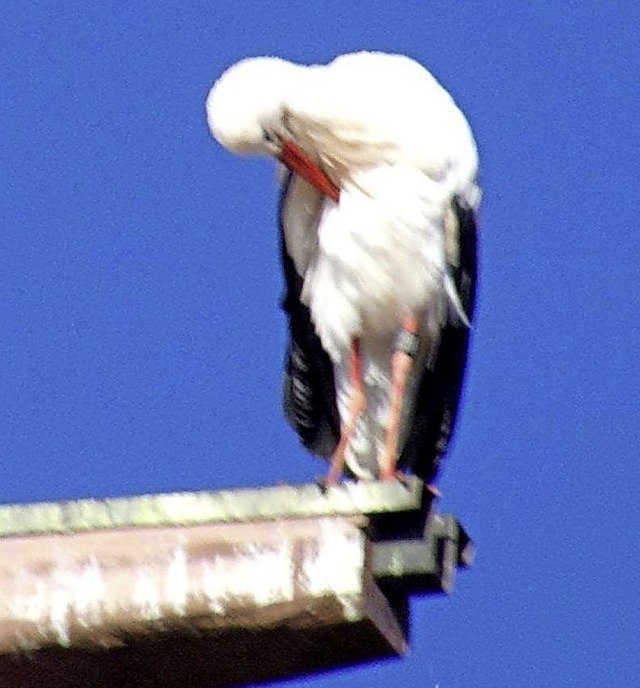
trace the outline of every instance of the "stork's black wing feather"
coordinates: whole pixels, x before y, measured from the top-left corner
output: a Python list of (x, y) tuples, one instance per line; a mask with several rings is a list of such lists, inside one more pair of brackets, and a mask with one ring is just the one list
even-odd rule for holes
[(293, 174), (289, 173), (284, 181), (280, 198), (279, 213), (279, 228), (281, 257), (285, 281), (285, 294), (281, 305), (288, 316), (289, 338), (285, 359), (285, 368), (283, 384), (283, 403), (286, 417), (299, 436), (303, 445), (316, 455), (327, 457), (332, 456), (339, 440), (339, 418), (336, 402), (335, 386), (332, 362), (322, 346), (311, 320), (309, 308), (300, 301), (303, 281), (286, 249), (284, 230), (284, 213)]
[[(427, 483), (433, 480), (440, 467), (442, 459), (448, 448), (455, 426), (465, 374), (470, 334), (470, 328), (464, 324), (449, 322), (444, 329), (435, 361), (431, 367), (425, 367), (417, 386), (413, 417), (410, 421), (410, 429), (399, 460), (399, 467), (410, 470)], [(465, 313), (471, 323), (475, 308), (478, 268), (478, 241), (475, 214), (473, 210), (457, 200), (454, 207), (459, 225), (459, 265), (449, 267)]]

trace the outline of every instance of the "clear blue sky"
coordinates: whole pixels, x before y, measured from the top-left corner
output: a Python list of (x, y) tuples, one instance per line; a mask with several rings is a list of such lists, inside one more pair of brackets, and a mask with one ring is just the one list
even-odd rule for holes
[(247, 55), (272, 54), (315, 63), (358, 48), (405, 52), (422, 61), (450, 89), (469, 117), (481, 147), (483, 188), (481, 299), (465, 403), (456, 441), (441, 481), (444, 509), (456, 511), (478, 543), (475, 570), (460, 576), (454, 597), (414, 603), (413, 652), (407, 660), (315, 678), (307, 685), (359, 687), (405, 685), (433, 688), (632, 687), (640, 677), (639, 640), (638, 510), (640, 380), (638, 187), (640, 176), (639, 11), (634, 3), (541, 1), (449, 2), (239, 1), (41, 2), (4, 0), (0, 17), (0, 502), (29, 501), (310, 481), (324, 467), (306, 455), (280, 415), (280, 385), (285, 321), (277, 306), (281, 289), (275, 224), (276, 178), (270, 163), (235, 159), (211, 141), (204, 119), (204, 100), (211, 83), (227, 65)]

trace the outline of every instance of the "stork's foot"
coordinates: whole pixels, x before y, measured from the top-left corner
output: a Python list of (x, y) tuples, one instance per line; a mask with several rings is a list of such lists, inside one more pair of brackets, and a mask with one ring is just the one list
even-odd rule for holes
[(390, 481), (394, 480), (401, 483), (402, 485), (407, 486), (409, 481), (409, 476), (405, 472), (395, 469), (391, 471), (385, 470), (380, 473), (379, 479), (383, 481)]
[(431, 484), (427, 484), (425, 487), (426, 491), (432, 495), (432, 497), (437, 499), (442, 497), (442, 493), (435, 485)]
[[(330, 469), (324, 481), (326, 487), (331, 487), (337, 485), (342, 477), (344, 471), (346, 450), (354, 430), (350, 428), (350, 432), (343, 432), (340, 441), (331, 461)], [(359, 413), (354, 416), (353, 426), (359, 414)]]
[(328, 484), (327, 477), (323, 476), (318, 476), (314, 481), (317, 486), (322, 494), (325, 495), (331, 485)]

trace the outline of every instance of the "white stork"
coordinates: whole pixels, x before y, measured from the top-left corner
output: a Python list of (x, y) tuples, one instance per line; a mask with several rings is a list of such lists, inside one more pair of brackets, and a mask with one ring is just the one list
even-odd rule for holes
[(363, 52), (341, 56), (327, 65), (302, 66), (272, 57), (248, 58), (231, 67), (215, 83), (207, 99), (207, 119), (214, 137), (232, 153), (273, 155), (289, 169), (284, 178), (280, 209), (281, 244), (290, 332), (284, 395), (286, 415), (305, 445), (315, 454), (333, 459), (326, 483), (335, 484), (343, 473), (359, 479), (391, 478), (408, 469), (428, 482), (434, 478), (453, 431), (465, 369), (476, 282), (476, 213), (481, 195), (476, 180), (478, 162), (475, 142), (465, 117), (434, 77), (418, 63), (402, 55)]

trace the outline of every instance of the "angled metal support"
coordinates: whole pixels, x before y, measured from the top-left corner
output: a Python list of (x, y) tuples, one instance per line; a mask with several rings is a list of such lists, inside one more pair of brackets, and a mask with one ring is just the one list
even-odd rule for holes
[(373, 574), (377, 581), (392, 589), (403, 592), (408, 595), (443, 593), (452, 593), (456, 568), (470, 566), (473, 559), (473, 545), (469, 537), (455, 517), (451, 515), (441, 515), (431, 511), (425, 524), (423, 537), (403, 540), (395, 539), (374, 543), (372, 561)]

